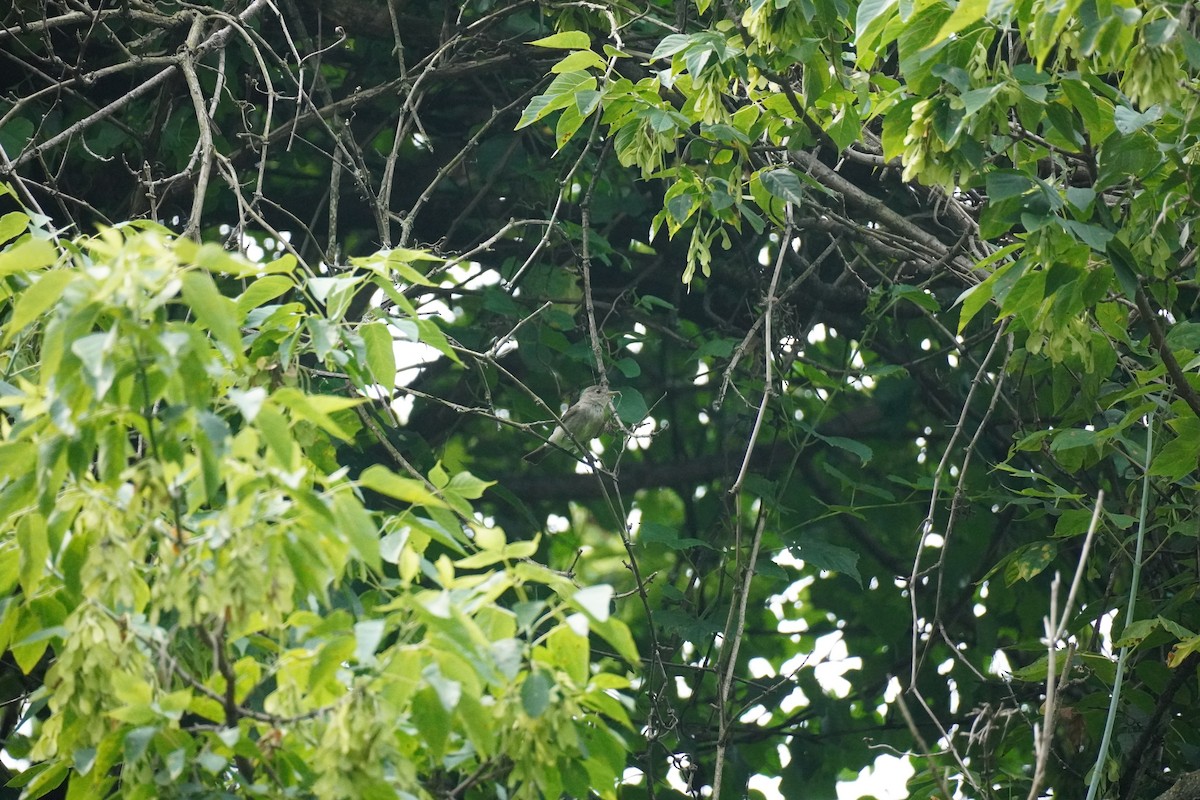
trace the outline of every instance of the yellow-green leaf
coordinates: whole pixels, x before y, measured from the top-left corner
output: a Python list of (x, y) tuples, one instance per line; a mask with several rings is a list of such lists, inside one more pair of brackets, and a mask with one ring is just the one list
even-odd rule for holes
[(49, 241), (31, 239), (20, 244), (7, 251), (0, 254), (0, 277), (12, 274), (26, 272), (46, 267), (54, 263), (57, 258), (57, 253), (53, 245)]
[(234, 301), (220, 293), (208, 272), (192, 271), (184, 275), (182, 290), (184, 300), (191, 308), (201, 325), (206, 328), (222, 343), (235, 353), (240, 352), (241, 344), (239, 325), (241, 317)]
[(568, 55), (551, 67), (551, 72), (557, 74), (593, 68), (603, 70), (606, 66), (605, 60), (592, 50), (577, 50)]
[(38, 512), (31, 512), (22, 517), (17, 527), (17, 542), (20, 549), (20, 583), (24, 593), (27, 598), (35, 595), (40, 584), (49, 554), (49, 547), (45, 519)]
[(384, 466), (376, 464), (365, 469), (359, 479), (363, 487), (402, 501), (424, 506), (439, 507), (446, 507), (446, 503), (430, 491), (424, 482), (416, 479), (399, 476)]
[(78, 274), (72, 270), (63, 269), (46, 272), (29, 288), (20, 294), (16, 302), (2, 344), (8, 345), (16, 335), (58, 301), (66, 287)]
[(24, 212), (14, 211), (3, 215), (0, 219), (0, 243), (6, 242), (27, 231), (30, 219)]
[(984, 17), (987, 11), (990, 0), (960, 0), (953, 13), (944, 23), (927, 47), (931, 47), (978, 21)]
[(546, 48), (565, 49), (585, 49), (590, 47), (590, 39), (586, 33), (581, 31), (564, 31), (528, 43), (529, 45)]
[(328, 415), (332, 413), (364, 403), (366, 398), (347, 398), (324, 395), (308, 395), (289, 386), (275, 392), (272, 396), (273, 400), (289, 409), (295, 416), (308, 421), (330, 434), (345, 441), (351, 441), (353, 436)]
[(281, 275), (269, 275), (254, 281), (237, 299), (236, 304), (239, 312), (239, 316), (243, 318), (249, 311), (262, 305), (268, 301), (278, 297), (294, 287), (293, 281)]
[(386, 323), (376, 322), (364, 326), (359, 330), (366, 347), (368, 367), (372, 380), (381, 387), (387, 396), (394, 392), (397, 370), (394, 347), (395, 341)]

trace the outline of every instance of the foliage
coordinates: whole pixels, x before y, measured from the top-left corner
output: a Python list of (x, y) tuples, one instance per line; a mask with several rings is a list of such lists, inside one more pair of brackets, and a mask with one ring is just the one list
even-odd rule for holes
[[(1196, 152), (1200, 49), (1192, 4), (1115, 0), (858, 0), (533, 3), (446, 0), (211, 3), (12, 9), (0, 40), (18, 71), (6, 78), (0, 125), (5, 174), (36, 223), (90, 231), (96, 223), (147, 218), (236, 249), (256, 243), (281, 261), (260, 275), (211, 247), (92, 237), (87, 248), (164, 248), (187, 267), (157, 313), (182, 357), (168, 380), (160, 339), (109, 334), (120, 315), (88, 317), (72, 347), (48, 335), (68, 282), (38, 238), (5, 251), (8, 308), (9, 410), (41, 398), (39, 435), (72, 440), (101, 385), (112, 398), (144, 371), (151, 396), (114, 415), (126, 434), (61, 457), (31, 444), (13, 454), (60, 470), (9, 471), (3, 492), (38, 498), (10, 536), (10, 607), (37, 627), (12, 632), (11, 704), (44, 728), (66, 723), (43, 683), (73, 670), (61, 633), (26, 640), (69, 619), (26, 612), (27, 581), (73, 590), (33, 533), (84, 512), (38, 481), (105, 480), (144, 464), (136, 518), (172, 552), (175, 532), (215, 529), (242, 482), (289, 500), (298, 485), (328, 508), (394, 499), (451, 574), (407, 566), (385, 521), (379, 570), (361, 513), (337, 536), (316, 532), (320, 568), (284, 593), (327, 587), (337, 675), (373, 675), (356, 655), (359, 616), (383, 608), (381, 575), (415, 597), (487, 569), (511, 584), (461, 618), (511, 619), (533, 649), (519, 704), (553, 714), (599, 736), (606, 722), (574, 716), (566, 686), (587, 693), (578, 660), (556, 673), (541, 656), (517, 590), (532, 582), (561, 622), (581, 584), (614, 587), (616, 619), (595, 615), (588, 661), (595, 706), (629, 745), (626, 796), (741, 796), (770, 784), (786, 797), (821, 797), (887, 750), (909, 754), (911, 796), (1038, 796), (1156, 797), (1194, 766), (1200, 735), (1195, 487), (1200, 447)], [(578, 389), (606, 379), (619, 392), (618, 419), (584, 470), (560, 453), (533, 469), (519, 460)], [(571, 751), (608, 776), (618, 769), (583, 735), (535, 740), (564, 750), (521, 754), (563, 778), (535, 788), (580, 796)], [(175, 661), (221, 695), (219, 652), (233, 647), (234, 620), (192, 636)], [(142, 546), (122, 557), (128, 596), (158, 602), (165, 553)], [(182, 759), (194, 773), (201, 752), (259, 759), (268, 722), (248, 717), (242, 751), (201, 736)], [(405, 761), (433, 792), (455, 784), (423, 765), (490, 778), (447, 748)], [(507, 531), (509, 563), (482, 564), (458, 532), (491, 530), (480, 519)], [(604, 690), (637, 646), (631, 728)], [(308, 504), (289, 517), (266, 505), (256, 542), (313, 522)], [(236, 469), (251, 439), (285, 477), (310, 464), (299, 483)], [(281, 657), (257, 634), (237, 656), (269, 676)], [(1078, 562), (1085, 570), (1061, 636), (1046, 637)], [(395, 362), (391, 340), (420, 344), (420, 363), (392, 380)], [(257, 586), (240, 623), (279, 627)], [(299, 306), (275, 318), (252, 312), (286, 294)], [(255, 415), (229, 389), (271, 391)], [(519, 783), (521, 764), (494, 757), (491, 768)], [(1085, 556), (1084, 533), (1102, 495), (1098, 534)], [(480, 677), (499, 709), (512, 688)], [(1119, 697), (1112, 646), (1128, 648)], [(425, 616), (408, 632), (452, 635)], [(196, 366), (200, 351), (222, 360), (219, 371)], [(299, 773), (279, 773), (285, 785), (313, 789)], [(215, 772), (250, 783), (234, 760)], [(27, 227), (8, 217), (7, 242)], [(332, 711), (295, 724), (329, 724)]]
[[(60, 253), (38, 232), (17, 237), (4, 264), (12, 312), (3, 333), (11, 345), (5, 364), (1, 574), (5, 596), (0, 634), (16, 668), (43, 684), (19, 713), (33, 725), (10, 734), (6, 750), (35, 764), (16, 780), (32, 798), (70, 778), (69, 794), (120, 792), (141, 797), (312, 793), (322, 797), (422, 796), (477, 793), (482, 782), (508, 786), (513, 797), (595, 792), (614, 797), (630, 721), (619, 693), (629, 685), (623, 675), (589, 670), (589, 629), (598, 632), (626, 659), (637, 659), (627, 629), (609, 616), (610, 589), (584, 588), (532, 561), (537, 540), (508, 542), (503, 530), (478, 522), (472, 506), (489, 484), (465, 472), (402, 476), (379, 464), (353, 478), (333, 462), (332, 444), (362, 435), (361, 398), (325, 393), (297, 376), (296, 362), (307, 358), (354, 375), (359, 393), (392, 381), (396, 368), (371, 345), (381, 321), (344, 322), (324, 278), (305, 275), (291, 256), (259, 265), (171, 236), (157, 225), (137, 225), (64, 244)], [(399, 271), (376, 259), (363, 274), (397, 292)], [(363, 499), (394, 500), (376, 512)]]

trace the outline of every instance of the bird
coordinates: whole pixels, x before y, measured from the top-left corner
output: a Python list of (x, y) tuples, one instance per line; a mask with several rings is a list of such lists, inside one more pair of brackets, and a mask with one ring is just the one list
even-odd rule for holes
[(537, 448), (524, 456), (524, 460), (537, 464), (554, 449), (577, 442), (586, 443), (600, 434), (603, 430), (607, 421), (612, 393), (605, 385), (593, 385), (583, 390), (577, 402), (570, 406), (561, 418), (561, 424), (557, 425), (547, 441)]

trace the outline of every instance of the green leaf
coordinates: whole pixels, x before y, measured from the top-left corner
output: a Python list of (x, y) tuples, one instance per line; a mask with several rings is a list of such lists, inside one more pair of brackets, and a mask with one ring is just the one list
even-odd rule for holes
[(554, 685), (554, 681), (544, 670), (534, 670), (521, 685), (521, 699), (523, 708), (528, 715), (535, 718), (539, 717), (550, 707), (550, 692)]
[(531, 100), (517, 124), (516, 129), (523, 128), (574, 102), (575, 94), (597, 90), (597, 81), (591, 74), (585, 71), (560, 73), (551, 83), (545, 92)]
[(1057, 554), (1057, 544), (1053, 542), (1035, 542), (1020, 548), (1009, 558), (1005, 573), (1006, 584), (1010, 586), (1019, 581), (1027, 581), (1039, 574), (1053, 561)]
[(7, 346), (15, 336), (57, 302), (66, 288), (78, 275), (77, 271), (66, 269), (46, 271), (34, 284), (19, 295), (13, 309), (11, 318), (6, 327), (6, 333), (0, 346)]
[(327, 320), (334, 322), (340, 321), (344, 315), (360, 285), (365, 282), (367, 276), (361, 274), (352, 276), (322, 277), (310, 278), (306, 285), (316, 300), (325, 306), (325, 312)]
[(564, 31), (526, 43), (532, 46), (556, 49), (575, 49), (580, 50), (590, 48), (591, 44), (588, 34), (582, 31)]
[(552, 66), (551, 72), (555, 74), (585, 70), (589, 68), (604, 70), (607, 63), (596, 53), (589, 49), (581, 49), (568, 55)]
[(0, 219), (0, 243), (5, 243), (27, 231), (30, 221), (29, 216), (22, 212), (15, 211), (4, 214)]
[(312, 423), (328, 433), (345, 441), (351, 441), (354, 437), (332, 418), (330, 414), (368, 402), (366, 398), (348, 398), (325, 395), (310, 395), (291, 387), (283, 387), (270, 396), (273, 402), (286, 407), (294, 416)]
[(1151, 475), (1165, 477), (1173, 481), (1180, 480), (1196, 469), (1200, 460), (1200, 421), (1193, 417), (1179, 420), (1177, 425), (1179, 429), (1175, 438), (1165, 444), (1154, 458), (1149, 469)]
[(23, 242), (4, 252), (0, 253), (0, 277), (40, 269), (55, 263), (58, 256), (57, 252), (52, 244), (46, 240), (34, 239)]
[(1082, 429), (1069, 429), (1060, 431), (1055, 434), (1050, 446), (1051, 453), (1082, 447), (1090, 447), (1103, 441), (1103, 437), (1098, 432)]
[[(37, 800), (60, 786), (70, 772), (71, 762), (65, 758), (50, 762), (45, 762), (41, 765), (34, 765), (29, 771), (34, 775), (25, 786), (25, 790), (19, 795), (24, 800)], [(20, 779), (23, 775), (18, 775), (14, 781), (10, 781), (9, 786), (20, 785), (14, 782)]]
[[(173, 242), (177, 254), (182, 262), (192, 264), (209, 273), (222, 273), (238, 278), (254, 277), (266, 271), (262, 265), (247, 260), (228, 251), (214, 243), (197, 244), (189, 239), (177, 239)], [(281, 259), (277, 262), (272, 262), (279, 271), (289, 271), (286, 259)]]
[(372, 380), (381, 387), (386, 397), (390, 397), (395, 389), (397, 370), (395, 351), (395, 341), (387, 324), (382, 322), (376, 322), (362, 326), (359, 331), (365, 343), (369, 371)]
[(989, 103), (1005, 88), (1005, 84), (997, 84), (990, 87), (976, 89), (965, 92), (962, 96), (965, 117), (969, 118)]
[(625, 378), (630, 379), (638, 377), (641, 373), (641, 369), (640, 365), (635, 359), (626, 357), (619, 360), (615, 365)]
[(1121, 134), (1129, 135), (1154, 122), (1162, 117), (1162, 109), (1160, 105), (1155, 105), (1144, 112), (1140, 113), (1128, 106), (1119, 106), (1114, 109), (1114, 125)]
[(816, 569), (829, 571), (847, 575), (862, 587), (862, 579), (857, 567), (858, 553), (848, 548), (833, 544), (817, 538), (807, 537), (789, 549), (797, 556)]
[(1171, 350), (1200, 350), (1200, 323), (1188, 322), (1179, 322), (1170, 328), (1165, 337), (1166, 343)]
[(1093, 513), (1090, 509), (1067, 509), (1061, 513), (1055, 525), (1054, 534), (1055, 538), (1065, 538), (1085, 534), (1090, 524)]
[(988, 9), (990, 0), (960, 0), (952, 15), (945, 22), (928, 45), (934, 45), (946, 39), (950, 36), (983, 19)]
[(863, 0), (858, 5), (855, 22), (855, 44), (860, 47), (874, 48), (875, 42), (873, 41), (884, 21), (884, 16), (897, 5), (897, 0)]
[(346, 539), (359, 559), (369, 567), (377, 572), (381, 569), (380, 540), (379, 527), (373, 518), (349, 491), (340, 491), (333, 496), (333, 511), (338, 530)]
[(1138, 131), (1129, 136), (1114, 135), (1105, 140), (1100, 150), (1098, 158), (1099, 170), (1093, 189), (1100, 192), (1130, 180), (1144, 181), (1152, 177), (1152, 173), (1163, 161), (1156, 141), (1144, 131)]
[(22, 517), (17, 525), (17, 543), (20, 550), (20, 582), (24, 595), (28, 598), (35, 596), (40, 584), (50, 552), (45, 519), (38, 512), (29, 512)]
[(416, 479), (401, 477), (382, 465), (376, 464), (365, 469), (359, 479), (360, 484), (366, 488), (392, 498), (417, 505), (438, 508), (446, 508), (447, 504), (430, 490), (424, 482)]
[(772, 195), (798, 206), (802, 204), (804, 199), (804, 191), (802, 183), (791, 168), (778, 168), (768, 171), (760, 172), (758, 176), (764, 187)]
[(1195, 636), (1182, 640), (1174, 646), (1168, 655), (1167, 666), (1173, 669), (1179, 666), (1194, 652), (1200, 652), (1200, 636)]
[(871, 448), (864, 443), (844, 437), (836, 436), (826, 436), (818, 434), (814, 430), (814, 435), (826, 443), (851, 453), (858, 457), (862, 465), (865, 466), (870, 462), (873, 456), (873, 452)]
[(355, 648), (355, 657), (359, 664), (369, 664), (375, 662), (375, 653), (385, 633), (385, 621), (381, 619), (370, 619), (357, 622), (354, 626)]
[(1135, 647), (1157, 630), (1162, 630), (1177, 640), (1185, 641), (1195, 636), (1194, 632), (1174, 621), (1162, 616), (1157, 616), (1150, 619), (1135, 620), (1124, 628), (1114, 642), (1114, 647)]
[(185, 274), (182, 282), (183, 298), (190, 307), (201, 325), (206, 328), (233, 353), (240, 353), (242, 349), (239, 327), (242, 317), (235, 302), (220, 293), (210, 275), (205, 272), (192, 270)]
[(662, 523), (650, 521), (644, 521), (638, 531), (638, 542), (642, 544), (661, 544), (673, 550), (680, 550), (692, 547), (704, 547), (710, 549), (714, 549), (712, 545), (698, 538), (681, 536), (677, 528)]
[(271, 275), (256, 280), (237, 298), (236, 303), (240, 318), (244, 319), (250, 310), (254, 309), (294, 288), (295, 284), (291, 279), (280, 275)]
[(651, 60), (667, 58), (677, 53), (682, 51), (692, 44), (693, 40), (693, 36), (682, 34), (670, 34), (660, 41), (651, 55)]
[(430, 346), (447, 357), (456, 364), (462, 367), (462, 361), (451, 345), (445, 334), (434, 320), (421, 318), (415, 321), (421, 342)]
[(459, 497), (467, 499), (480, 499), (488, 487), (496, 485), (497, 481), (484, 481), (465, 471), (455, 474), (446, 485), (447, 489)]
[(638, 390), (630, 388), (622, 388), (613, 402), (618, 419), (627, 426), (633, 426), (641, 422), (649, 412), (645, 399)]
[(158, 730), (155, 726), (142, 726), (129, 731), (124, 738), (124, 756), (127, 761), (136, 761), (142, 756)]
[(1032, 191), (1035, 187), (1033, 180), (1023, 172), (1015, 170), (996, 170), (987, 174), (986, 181), (986, 187), (989, 201), (996, 202), (1012, 197), (1022, 196)]
[(918, 286), (898, 283), (889, 288), (889, 294), (899, 300), (905, 300), (928, 311), (937, 312), (941, 310), (937, 298), (928, 291)]
[(265, 405), (260, 407), (255, 419), (255, 425), (261, 433), (268, 446), (285, 469), (291, 470), (295, 468), (298, 449), (286, 417), (270, 405)]
[(719, 358), (726, 358), (733, 354), (734, 348), (738, 345), (740, 340), (732, 338), (719, 338), (715, 339), (708, 339), (702, 342), (692, 357), (697, 360), (712, 356)]

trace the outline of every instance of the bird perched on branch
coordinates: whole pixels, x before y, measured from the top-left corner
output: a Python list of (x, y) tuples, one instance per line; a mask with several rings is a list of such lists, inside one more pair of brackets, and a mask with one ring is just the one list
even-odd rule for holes
[(567, 409), (561, 419), (561, 424), (556, 426), (548, 441), (524, 456), (525, 461), (538, 464), (549, 452), (557, 447), (569, 447), (576, 442), (584, 445), (602, 432), (607, 422), (612, 393), (606, 386), (596, 385), (584, 389), (578, 401)]

